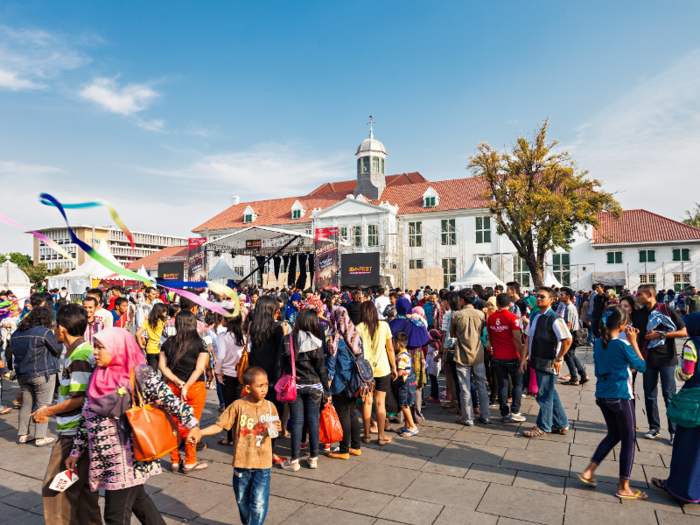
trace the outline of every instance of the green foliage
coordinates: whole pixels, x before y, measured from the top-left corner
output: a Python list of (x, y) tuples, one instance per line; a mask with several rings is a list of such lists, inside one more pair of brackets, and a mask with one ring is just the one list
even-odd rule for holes
[(696, 228), (700, 228), (700, 204), (696, 203), (695, 208), (690, 211), (686, 211), (686, 217), (681, 221), (685, 224)]
[(535, 287), (543, 285), (543, 269), (547, 253), (558, 248), (570, 251), (575, 233), (584, 231), (587, 226), (598, 226), (597, 215), (604, 210), (620, 217), (621, 207), (611, 194), (603, 191), (599, 180), (587, 178), (588, 170), (582, 170), (567, 152), (554, 152), (558, 141), (547, 142), (548, 121), (544, 121), (536, 130), (533, 138), (518, 137), (509, 151), (498, 151), (486, 143), (479, 144), (467, 167), (475, 176), (484, 179), (487, 187), (482, 197), (489, 200), (488, 207), (497, 224), (497, 233), (507, 235), (521, 256), (528, 263)]
[(33, 265), (33, 262), (30, 256), (22, 254), (18, 252), (10, 252), (12, 253), (4, 254), (0, 254), (0, 263), (5, 261), (6, 255), (9, 255), (11, 257), (10, 261), (15, 264), (16, 264), (22, 269)]

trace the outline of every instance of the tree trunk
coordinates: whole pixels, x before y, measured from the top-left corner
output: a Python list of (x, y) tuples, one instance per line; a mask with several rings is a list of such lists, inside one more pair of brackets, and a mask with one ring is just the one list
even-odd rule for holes
[(529, 267), (531, 276), (533, 281), (533, 287), (536, 291), (540, 287), (545, 286), (544, 279), (544, 273), (542, 267), (535, 257), (531, 256), (527, 256), (526, 260)]

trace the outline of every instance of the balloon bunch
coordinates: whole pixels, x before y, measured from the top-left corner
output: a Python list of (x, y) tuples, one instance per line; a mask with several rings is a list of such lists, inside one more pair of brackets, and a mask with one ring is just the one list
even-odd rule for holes
[(11, 316), (13, 312), (17, 310), (17, 304), (11, 301), (4, 301), (0, 303), (0, 320), (4, 319)]

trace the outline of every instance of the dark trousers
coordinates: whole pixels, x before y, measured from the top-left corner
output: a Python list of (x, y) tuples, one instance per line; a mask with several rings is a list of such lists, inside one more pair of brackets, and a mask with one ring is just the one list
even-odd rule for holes
[(314, 388), (308, 387), (297, 387), (297, 398), (289, 404), (290, 412), (290, 416), (292, 423), (292, 435), (291, 439), (292, 447), (292, 459), (295, 460), (299, 459), (300, 453), (301, 441), (304, 423), (307, 425), (309, 434), (309, 442), (310, 458), (316, 458), (319, 454), (319, 427), (320, 407), (323, 397), (323, 393)]
[(429, 375), (430, 381), (430, 395), (433, 399), (438, 400), (440, 399), (439, 394), (439, 386), (438, 377), (435, 375)]
[(615, 446), (621, 442), (621, 450), (619, 456), (620, 470), (619, 477), (623, 479), (630, 479), (635, 453), (636, 423), (635, 408), (632, 400), (596, 398), (596, 403), (601, 410), (605, 419), (608, 431), (606, 436), (597, 448), (591, 461), (599, 465)]
[(491, 403), (495, 401), (497, 397), (498, 386), (496, 373), (493, 364), (493, 357), (485, 357), (486, 375), (486, 379), (488, 383), (489, 389), (489, 400)]
[(109, 490), (105, 491), (105, 499), (104, 520), (106, 525), (130, 525), (132, 512), (143, 525), (166, 525), (162, 515), (144, 489), (144, 485), (137, 486), (119, 490)]
[[(494, 359), (492, 363), (495, 370), (498, 386), (498, 398), (501, 415), (505, 417), (511, 412), (516, 414), (520, 412), (522, 392), (522, 374), (518, 359), (506, 360)], [(509, 378), (512, 380), (512, 405), (509, 409), (508, 402)]]
[(347, 396), (344, 390), (342, 392), (333, 396), (333, 405), (338, 415), (343, 431), (343, 438), (340, 444), (339, 453), (344, 454), (349, 452), (350, 448), (357, 450), (361, 448), (360, 441), (360, 427), (358, 418), (356, 412), (356, 398)]
[[(644, 392), (647, 417), (650, 430), (660, 430), (661, 424), (658, 408), (657, 400), (658, 394), (658, 382), (661, 381), (662, 395), (667, 408), (672, 396), (676, 391), (675, 372), (675, 366), (657, 367), (653, 367), (647, 361), (647, 368), (643, 375), (643, 388)], [(676, 424), (668, 419), (668, 429), (670, 434), (675, 434)]]
[(571, 377), (571, 381), (577, 382), (582, 378), (587, 376), (585, 368), (575, 354), (575, 351), (578, 345), (577, 342), (577, 332), (572, 332), (573, 340), (570, 348), (563, 358), (569, 370)]
[[(230, 405), (240, 397), (240, 384), (238, 378), (224, 375), (223, 377), (224, 381), (221, 387), (225, 408)], [(228, 431), (227, 438), (230, 443), (233, 439), (232, 435), (233, 433), (233, 428)]]
[(146, 354), (146, 360), (148, 365), (153, 369), (154, 373), (158, 374), (159, 368), (159, 358), (160, 354)]

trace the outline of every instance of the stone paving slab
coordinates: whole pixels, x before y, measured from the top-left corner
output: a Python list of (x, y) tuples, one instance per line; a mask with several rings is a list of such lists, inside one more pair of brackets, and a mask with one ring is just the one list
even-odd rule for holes
[(563, 495), (558, 495), (531, 489), (491, 484), (476, 510), (480, 512), (495, 514), (507, 517), (549, 525), (560, 525), (567, 498)]

